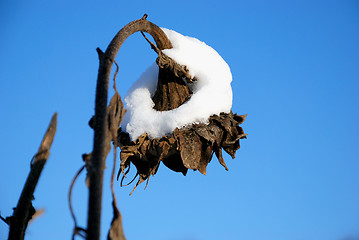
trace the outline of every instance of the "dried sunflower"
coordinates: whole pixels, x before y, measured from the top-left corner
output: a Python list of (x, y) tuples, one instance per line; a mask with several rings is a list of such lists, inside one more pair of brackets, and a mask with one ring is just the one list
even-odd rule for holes
[[(186, 175), (188, 169), (198, 170), (205, 175), (207, 165), (215, 154), (221, 164), (228, 170), (222, 156), (222, 148), (233, 158), (240, 145), (239, 140), (247, 137), (240, 125), (245, 121), (246, 115), (233, 114), (231, 110), (232, 98), (230, 83), (232, 79), (228, 65), (224, 61), (213, 49), (196, 39), (185, 37), (173, 31), (160, 28), (143, 18), (127, 25), (123, 32), (129, 35), (137, 31), (144, 31), (150, 33), (156, 41), (157, 47), (146, 38), (158, 55), (155, 65), (143, 75), (142, 80), (134, 84), (125, 100), (127, 104), (127, 112), (124, 117), (124, 121), (118, 131), (116, 144), (121, 150), (121, 166), (118, 176), (123, 173), (121, 183), (130, 169), (131, 163), (136, 167), (139, 178), (134, 189), (141, 183), (156, 173), (161, 162), (173, 171), (180, 172)], [(211, 57), (216, 60), (211, 61)]]

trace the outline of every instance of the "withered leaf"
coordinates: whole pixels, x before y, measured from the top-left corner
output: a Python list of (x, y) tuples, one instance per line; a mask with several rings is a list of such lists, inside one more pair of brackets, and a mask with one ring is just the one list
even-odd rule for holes
[[(117, 136), (119, 127), (125, 113), (124, 105), (121, 98), (119, 94), (116, 89), (115, 93), (111, 99), (109, 104), (107, 108), (108, 134), (106, 135), (105, 144), (105, 155), (106, 157), (109, 153), (111, 149), (111, 142), (114, 141), (114, 145), (118, 147), (118, 138)], [(89, 172), (89, 169), (91, 165), (91, 162), (92, 152), (88, 154), (83, 154), (82, 157), (86, 164), (87, 173)], [(94, 127), (96, 120), (95, 116), (94, 115), (89, 122), (90, 127)], [(89, 176), (87, 175), (86, 180), (86, 185), (89, 186)]]
[(126, 239), (124, 233), (122, 225), (122, 218), (120, 213), (116, 205), (115, 201), (114, 199), (112, 203), (113, 209), (113, 220), (112, 220), (110, 229), (108, 233), (107, 239), (110, 240), (124, 240)]
[(180, 129), (176, 128), (172, 134), (159, 138), (149, 138), (147, 134), (143, 134), (135, 141), (130, 142), (128, 134), (124, 132), (120, 129), (118, 133), (118, 145), (121, 149), (121, 168), (120, 172), (125, 173), (125, 169), (129, 168), (131, 163), (136, 166), (139, 179), (136, 184), (135, 188), (142, 182), (149, 179), (149, 177), (157, 172), (160, 162), (162, 162), (170, 169), (177, 172), (181, 172), (186, 176), (188, 169), (199, 170), (202, 174), (206, 174), (206, 168), (214, 153), (218, 159), (220, 164), (227, 170), (229, 170), (225, 163), (222, 153), (222, 148), (234, 159), (236, 151), (240, 148), (239, 140), (247, 137), (242, 128), (238, 126), (245, 120), (246, 115), (238, 115), (231, 112), (210, 116), (208, 124), (194, 124)]

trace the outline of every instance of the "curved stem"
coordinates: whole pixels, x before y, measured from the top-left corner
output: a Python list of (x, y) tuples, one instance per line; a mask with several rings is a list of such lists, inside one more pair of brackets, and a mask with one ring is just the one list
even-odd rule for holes
[(88, 211), (87, 240), (98, 240), (100, 237), (100, 227), (102, 199), (103, 173), (105, 166), (105, 162), (108, 152), (106, 152), (106, 141), (108, 133), (107, 110), (107, 105), (109, 81), (113, 62), (123, 42), (132, 34), (138, 31), (143, 31), (149, 33), (154, 39), (159, 49), (173, 48), (171, 44), (164, 32), (156, 25), (146, 20), (147, 14), (142, 19), (136, 20), (128, 24), (117, 33), (103, 54), (100, 49), (97, 49), (100, 63), (97, 80), (96, 92), (95, 113), (94, 142), (92, 156), (91, 160), (89, 164), (88, 173), (90, 185), (89, 188), (89, 206)]
[(158, 26), (151, 22), (146, 20), (147, 14), (142, 18), (134, 21), (128, 24), (119, 31), (113, 39), (106, 50), (105, 55), (112, 60), (114, 59), (123, 43), (129, 36), (136, 32), (140, 31), (149, 33), (153, 37), (155, 41), (157, 46), (160, 50), (172, 48), (172, 44), (163, 31)]

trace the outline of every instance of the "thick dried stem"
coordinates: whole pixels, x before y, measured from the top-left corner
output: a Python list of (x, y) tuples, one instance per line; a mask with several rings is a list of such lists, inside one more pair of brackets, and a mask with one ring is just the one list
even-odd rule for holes
[(128, 24), (118, 32), (109, 45), (104, 54), (98, 49), (100, 63), (97, 81), (95, 110), (94, 141), (93, 151), (91, 160), (89, 164), (88, 172), (90, 184), (89, 195), (88, 223), (87, 228), (87, 239), (92, 240), (98, 240), (100, 236), (100, 225), (101, 213), (102, 197), (103, 175), (107, 153), (106, 148), (106, 141), (108, 133), (107, 110), (108, 86), (113, 62), (123, 42), (132, 34), (138, 31), (143, 31), (149, 33), (154, 38), (159, 49), (171, 48), (172, 46), (164, 32), (156, 25), (146, 20), (147, 14), (143, 18), (132, 22)]

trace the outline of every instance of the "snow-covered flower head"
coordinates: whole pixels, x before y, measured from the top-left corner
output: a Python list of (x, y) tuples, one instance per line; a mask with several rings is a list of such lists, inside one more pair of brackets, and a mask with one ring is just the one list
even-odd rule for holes
[(231, 86), (232, 76), (229, 66), (215, 50), (197, 39), (184, 36), (172, 30), (162, 29), (172, 44), (172, 48), (160, 51), (152, 44), (159, 56), (155, 64), (149, 67), (133, 85), (125, 98), (126, 107), (127, 111), (120, 129), (121, 163), (121, 170), (125, 177), (125, 169), (129, 168), (131, 163), (136, 166), (139, 179), (136, 186), (149, 178), (157, 172), (160, 162), (164, 163), (167, 167), (177, 172), (182, 172), (185, 176), (188, 169), (198, 170), (205, 175), (207, 165), (215, 153), (221, 165), (228, 169), (222, 156), (222, 149), (226, 151), (231, 157), (235, 158), (235, 153), (239, 148), (239, 140), (246, 137), (242, 128), (238, 126), (245, 121), (246, 116), (233, 114), (231, 110), (232, 102), (232, 90)]
[(173, 48), (162, 50), (163, 53), (174, 60), (179, 64), (187, 67), (191, 76), (196, 79), (191, 88), (193, 94), (189, 100), (177, 108), (169, 111), (157, 111), (153, 108), (155, 104), (152, 99), (156, 90), (158, 75), (158, 67), (155, 63), (145, 71), (137, 81), (133, 85), (125, 98), (127, 112), (122, 123), (122, 129), (128, 133), (133, 141), (146, 132), (150, 138), (158, 138), (172, 133), (177, 128), (181, 128), (196, 123), (206, 123), (211, 115), (218, 115), (222, 112), (229, 113), (232, 105), (232, 90), (231, 85), (232, 77), (230, 69), (228, 65), (218, 53), (214, 49), (195, 38), (184, 36), (172, 30), (162, 28), (173, 45)]

